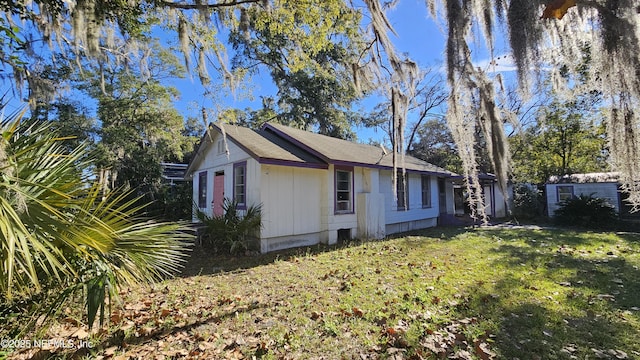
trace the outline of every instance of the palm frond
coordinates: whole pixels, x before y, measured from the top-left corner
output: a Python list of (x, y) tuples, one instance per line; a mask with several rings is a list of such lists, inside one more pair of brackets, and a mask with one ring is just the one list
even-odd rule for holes
[(83, 145), (69, 152), (64, 145), (65, 138), (55, 134), (47, 124), (23, 122), (18, 114), (0, 122), (0, 249), (3, 258), (0, 264), (0, 299), (9, 299), (15, 296), (26, 298), (40, 291), (43, 286), (66, 286), (75, 279), (85, 285), (90, 322), (96, 317), (98, 309), (102, 319), (104, 309), (96, 307), (119, 283), (134, 283), (158, 280), (176, 273), (185, 260), (189, 243), (194, 236), (187, 232), (185, 223), (157, 223), (137, 215), (142, 212), (144, 205), (139, 205), (139, 200), (123, 189), (104, 195), (99, 186), (90, 184), (91, 155)]

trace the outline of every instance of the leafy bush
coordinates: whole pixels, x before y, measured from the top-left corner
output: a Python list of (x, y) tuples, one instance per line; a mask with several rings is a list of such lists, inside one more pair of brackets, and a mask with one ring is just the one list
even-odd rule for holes
[(192, 183), (187, 181), (174, 184), (165, 184), (158, 189), (157, 193), (154, 194), (156, 200), (146, 210), (151, 214), (167, 221), (174, 221), (191, 220), (192, 214)]
[(573, 197), (562, 202), (560, 208), (555, 211), (555, 222), (560, 225), (585, 227), (586, 228), (603, 229), (612, 228), (616, 226), (618, 222), (618, 215), (613, 206), (608, 203), (605, 199), (594, 197), (593, 194), (589, 195), (582, 194), (578, 197)]
[(524, 184), (518, 184), (514, 186), (514, 216), (527, 219), (535, 218), (542, 215), (541, 205), (542, 197), (540, 191), (533, 185), (522, 183)]
[(240, 254), (252, 249), (256, 242), (260, 230), (262, 226), (262, 205), (254, 205), (250, 206), (245, 210), (239, 210), (237, 202), (225, 198), (223, 206), (223, 215), (211, 217), (200, 211), (197, 212), (198, 219), (202, 222), (205, 227), (205, 232), (203, 238), (203, 245), (210, 247), (217, 251), (223, 250), (233, 254)]

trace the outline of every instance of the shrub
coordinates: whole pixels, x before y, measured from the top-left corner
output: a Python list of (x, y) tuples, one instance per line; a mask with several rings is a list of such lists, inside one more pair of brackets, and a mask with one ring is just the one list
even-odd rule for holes
[(534, 185), (522, 183), (514, 186), (514, 216), (526, 219), (532, 219), (542, 215), (541, 206), (542, 197), (540, 191)]
[(594, 197), (593, 194), (589, 195), (582, 194), (578, 197), (574, 197), (570, 199), (563, 201), (559, 209), (555, 211), (555, 222), (560, 225), (585, 227), (586, 228), (603, 229), (612, 228), (618, 225), (618, 215), (613, 206), (608, 203), (605, 199)]
[(216, 251), (224, 250), (234, 254), (240, 254), (252, 249), (258, 237), (258, 234), (262, 226), (262, 205), (254, 205), (250, 206), (245, 210), (239, 210), (237, 202), (225, 198), (223, 206), (223, 215), (211, 217), (199, 210), (196, 215), (205, 227), (205, 232), (203, 238), (203, 245), (213, 248)]

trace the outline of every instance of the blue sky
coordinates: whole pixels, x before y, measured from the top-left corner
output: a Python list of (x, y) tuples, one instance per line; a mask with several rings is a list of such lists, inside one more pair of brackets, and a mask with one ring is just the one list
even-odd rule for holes
[[(445, 31), (430, 16), (423, 0), (400, 0), (396, 7), (387, 12), (388, 19), (394, 28), (397, 35), (391, 34), (391, 38), (395, 45), (398, 52), (405, 54), (424, 68), (431, 67), (438, 71), (443, 71)], [(203, 94), (204, 90), (196, 76), (192, 78), (169, 80), (166, 85), (174, 86), (180, 91), (181, 96), (175, 103), (176, 107), (186, 117), (192, 117), (201, 118), (201, 110), (203, 106), (215, 112), (227, 108), (250, 109), (259, 109), (262, 105), (261, 96), (275, 95), (277, 90), (273, 84), (266, 70), (262, 75), (255, 75), (251, 82), (247, 82), (241, 85), (234, 95), (221, 86), (214, 96)], [(372, 129), (356, 128), (359, 141), (366, 142), (370, 140), (382, 141), (383, 131), (376, 131)], [(373, 95), (361, 101), (353, 107), (355, 111), (368, 111), (385, 99), (379, 95)], [(478, 44), (472, 51), (474, 58), (481, 67), (488, 63), (485, 48)], [(218, 74), (212, 69), (209, 74), (213, 77), (213, 82), (223, 83), (215, 78)], [(18, 101), (12, 103), (9, 110), (21, 107)], [(498, 44), (498, 48), (506, 48), (505, 44)]]
[[(390, 34), (398, 52), (407, 55), (422, 68), (432, 67), (436, 71), (444, 71), (445, 28), (434, 21), (429, 14), (424, 0), (400, 0), (396, 7), (387, 12), (387, 16), (397, 35)], [(270, 80), (269, 76), (266, 72), (261, 76), (255, 76), (252, 82), (243, 84), (246, 88), (251, 89), (250, 94), (253, 99), (247, 98), (247, 92), (241, 88), (234, 96), (223, 90), (217, 93), (215, 99), (203, 96), (203, 90), (197, 79), (176, 81), (171, 84), (176, 86), (183, 95), (176, 105), (185, 116), (201, 117), (201, 107), (236, 108), (243, 109), (248, 108), (257, 109), (261, 107), (261, 96), (274, 95), (277, 90)], [(507, 62), (507, 66), (489, 67), (489, 61), (486, 49), (481, 40), (471, 45), (472, 56), (479, 66), (490, 71), (512, 71), (513, 67)], [(383, 141), (384, 132), (371, 129), (355, 128), (359, 141), (366, 142), (370, 140)], [(384, 100), (382, 96), (374, 95), (360, 101), (352, 110), (361, 111), (368, 111)], [(501, 56), (508, 47), (503, 37), (498, 37), (496, 44), (496, 56)], [(211, 72), (212, 77), (217, 75)]]
[[(388, 17), (398, 36), (390, 35), (399, 53), (405, 53), (422, 67), (432, 67), (441, 68), (444, 54), (444, 35), (429, 15), (424, 0), (401, 0), (396, 7), (388, 12)], [(201, 117), (201, 109), (203, 105), (207, 107), (217, 106), (244, 109), (248, 107), (255, 109), (261, 108), (261, 96), (268, 95), (274, 95), (276, 90), (267, 73), (261, 76), (256, 76), (250, 84), (242, 84), (246, 87), (251, 89), (252, 100), (247, 98), (245, 90), (241, 89), (234, 96), (222, 90), (216, 95), (219, 105), (214, 105), (212, 98), (203, 96), (203, 88), (199, 84), (197, 78), (172, 81), (171, 85), (176, 86), (181, 93), (181, 99), (175, 103), (179, 110), (186, 116)], [(370, 129), (360, 128), (356, 130), (360, 141), (368, 141), (368, 139), (381, 140), (383, 133), (379, 131), (375, 132)], [(361, 101), (355, 106), (354, 110), (369, 110), (378, 103), (383, 101), (382, 97), (375, 95)], [(211, 76), (217, 75), (211, 72)]]

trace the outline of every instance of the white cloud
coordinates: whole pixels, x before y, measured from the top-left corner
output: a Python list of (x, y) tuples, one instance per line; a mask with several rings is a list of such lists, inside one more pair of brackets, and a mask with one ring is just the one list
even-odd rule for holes
[(474, 66), (482, 70), (487, 73), (513, 72), (517, 70), (512, 54), (504, 54), (498, 56), (477, 61), (474, 62)]

